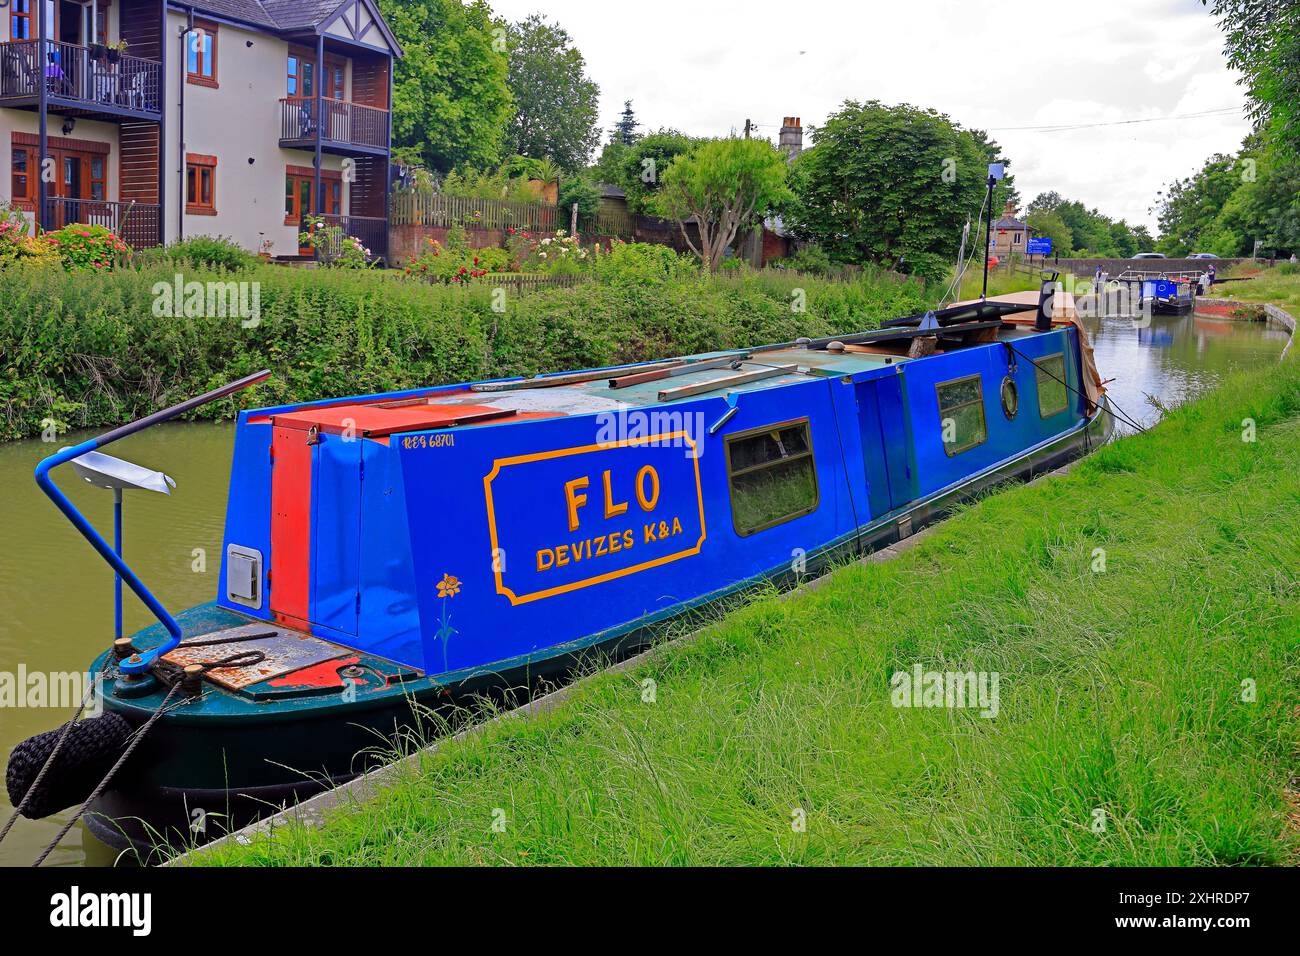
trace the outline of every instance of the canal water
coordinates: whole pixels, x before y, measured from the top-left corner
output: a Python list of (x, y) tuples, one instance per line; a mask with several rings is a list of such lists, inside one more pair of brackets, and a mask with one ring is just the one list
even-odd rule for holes
[[(1083, 320), (1094, 345), (1096, 366), (1104, 379), (1115, 379), (1106, 385), (1108, 398), (1130, 418), (1145, 428), (1159, 421), (1161, 411), (1151, 398), (1172, 409), (1212, 387), (1231, 371), (1278, 360), (1290, 333), (1264, 323), (1190, 314), (1183, 316), (1150, 316), (1149, 326), (1142, 327), (1131, 318), (1120, 316), (1088, 317)], [(1119, 435), (1133, 430), (1117, 420), (1115, 424)]]
[[(112, 634), (112, 577), (107, 568), (36, 487), (31, 476), (37, 462), (60, 446), (87, 438), (73, 433), (50, 445), (37, 440), (0, 444), (0, 631), (0, 675), (76, 673), (111, 642)], [(172, 424), (152, 429), (114, 445), (113, 454), (172, 475), (177, 485), (170, 497), (147, 492), (129, 492), (124, 508), (125, 557), (168, 608), (179, 609), (214, 598), (217, 590), (232, 431), (224, 424)], [(1129, 318), (1089, 319), (1098, 367), (1110, 382), (1108, 392), (1121, 408), (1145, 426), (1157, 421), (1160, 413), (1147, 394), (1171, 407), (1211, 387), (1231, 370), (1276, 361), (1288, 336), (1258, 323), (1188, 316), (1154, 318), (1149, 328), (1136, 328)], [(56, 727), (76, 709), (76, 700), (0, 707), (0, 754), (6, 762), (11, 748), (27, 736)], [(28, 865), (67, 820), (67, 813), (41, 821), (19, 820), (0, 848), (0, 865)], [(112, 530), (112, 493), (84, 485), (65, 466), (56, 473), (60, 486), (108, 538)], [(112, 865), (116, 855), (78, 824), (45, 865)], [(148, 614), (127, 590), (125, 597), (125, 629), (128, 634), (152, 622)], [(7, 820), (12, 808), (0, 794), (0, 817)]]

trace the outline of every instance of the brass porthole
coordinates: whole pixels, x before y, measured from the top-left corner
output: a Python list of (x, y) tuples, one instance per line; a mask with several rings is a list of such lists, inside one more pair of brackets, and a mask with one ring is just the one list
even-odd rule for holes
[(1000, 390), (1001, 406), (1005, 416), (1009, 420), (1013, 420), (1018, 412), (1018, 388), (1013, 376), (1007, 375), (1002, 381)]

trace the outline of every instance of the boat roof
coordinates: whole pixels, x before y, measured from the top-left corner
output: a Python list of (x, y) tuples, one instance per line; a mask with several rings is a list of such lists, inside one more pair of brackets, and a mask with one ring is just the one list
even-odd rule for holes
[[(846, 377), (887, 370), (928, 357), (909, 357), (911, 342), (931, 331), (938, 336), (934, 354), (1032, 335), (1039, 293), (1032, 292), (956, 304), (940, 311), (886, 322), (882, 328), (832, 339), (806, 340), (745, 349), (703, 353), (652, 362), (417, 390), (413, 392), (357, 397), (250, 412), (249, 421), (270, 421), (277, 426), (337, 432), (350, 428), (367, 438), (386, 441), (388, 436), (403, 432), (512, 423), (523, 420), (598, 413), (669, 404), (679, 400), (780, 387), (820, 377)], [(1073, 303), (1058, 303), (1057, 319), (1073, 320)]]

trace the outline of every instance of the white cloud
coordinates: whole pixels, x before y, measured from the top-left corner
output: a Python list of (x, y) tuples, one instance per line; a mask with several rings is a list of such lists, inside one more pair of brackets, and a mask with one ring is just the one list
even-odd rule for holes
[(540, 9), (572, 34), (602, 92), (601, 121), (608, 130), (630, 97), (639, 120), (649, 128), (674, 127), (695, 135), (722, 135), (755, 121), (759, 134), (775, 140), (782, 116), (801, 115), (805, 126), (819, 123), (846, 99), (904, 102), (943, 110), (965, 126), (987, 128), (1004, 148), (1025, 199), (1051, 188), (1114, 216), (1155, 226), (1148, 209), (1161, 186), (1196, 170), (1212, 152), (1233, 152), (1250, 127), (1242, 113), (1055, 132), (1015, 129), (1028, 126), (1069, 125), (1176, 116), (1244, 106), (1244, 95), (1220, 54), (1223, 37), (1203, 5), (1193, 0), (1094, 0), (1086, 4), (1056, 0), (910, 0), (906, 3), (748, 0), (667, 0), (614, 4), (601, 0), (491, 0), (497, 15), (516, 21)]

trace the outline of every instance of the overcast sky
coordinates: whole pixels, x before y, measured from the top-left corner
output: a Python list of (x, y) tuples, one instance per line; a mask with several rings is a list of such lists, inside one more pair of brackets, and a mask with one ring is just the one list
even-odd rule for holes
[[(939, 108), (964, 126), (985, 128), (1003, 146), (1025, 202), (1051, 188), (1114, 216), (1155, 226), (1150, 210), (1158, 188), (1195, 171), (1212, 152), (1234, 152), (1250, 127), (1241, 111), (1245, 97), (1221, 55), (1221, 31), (1200, 0), (920, 0), (837, 2), (830, 0), (630, 0), (489, 0), (497, 15), (513, 21), (539, 11), (567, 29), (586, 58), (589, 74), (601, 87), (601, 122), (608, 131), (628, 98), (646, 128), (671, 126), (693, 135), (724, 135), (750, 119), (774, 142), (783, 116), (799, 115), (805, 126), (820, 123), (847, 98)], [(1015, 129), (1179, 116), (1227, 109), (1219, 115), (1062, 131)]]

